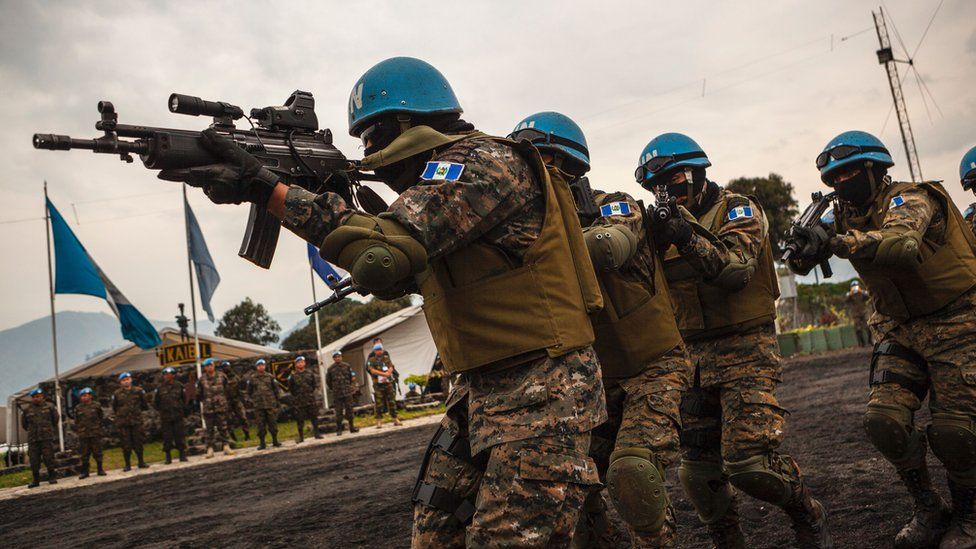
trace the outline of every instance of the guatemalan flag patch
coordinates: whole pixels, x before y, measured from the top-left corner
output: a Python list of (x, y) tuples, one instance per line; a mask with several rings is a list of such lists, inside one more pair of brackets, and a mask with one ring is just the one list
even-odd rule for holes
[(890, 202), (889, 204), (889, 208), (892, 208), (900, 206), (904, 204), (904, 200), (902, 196), (900, 195), (896, 195), (898, 196), (893, 197)]
[(431, 161), (426, 164), (425, 170), (420, 177), (425, 180), (435, 180), (456, 181), (460, 178), (465, 166), (459, 163)]
[(630, 205), (626, 202), (615, 202), (600, 206), (601, 216), (605, 217), (615, 215), (629, 215), (631, 211)]
[(753, 218), (753, 210), (751, 206), (741, 206), (734, 208), (728, 212), (728, 220), (733, 221), (739, 219), (749, 218)]

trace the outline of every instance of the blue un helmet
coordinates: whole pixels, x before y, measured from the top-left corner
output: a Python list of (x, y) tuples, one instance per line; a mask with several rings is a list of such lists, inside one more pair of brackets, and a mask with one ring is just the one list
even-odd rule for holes
[(895, 165), (888, 150), (880, 140), (871, 134), (861, 131), (854, 130), (841, 133), (830, 141), (816, 159), (816, 165), (820, 172), (822, 181), (832, 187), (831, 180), (840, 168), (854, 164), (862, 164), (867, 161), (872, 161), (875, 167), (887, 168)]
[(972, 147), (964, 156), (960, 164), (960, 179), (964, 190), (976, 190), (976, 147)]
[(131, 378), (132, 377), (130, 373), (128, 372), (124, 372), (119, 375), (118, 380), (120, 381), (127, 378)]
[(37, 387), (29, 393), (29, 396), (34, 397), (32, 396), (43, 395), (43, 390), (41, 387)]
[(205, 367), (212, 365), (214, 365), (214, 361), (215, 362), (213, 358), (207, 358), (202, 362), (202, 366)]
[(581, 129), (572, 119), (558, 112), (547, 111), (531, 115), (519, 122), (508, 138), (516, 140), (527, 140), (534, 145), (541, 151), (559, 155), (578, 165), (578, 169), (566, 170), (581, 174), (590, 170), (588, 147), (585, 137)]
[(644, 148), (640, 156), (635, 176), (637, 182), (646, 189), (651, 189), (655, 186), (667, 184), (667, 180), (674, 171), (681, 168), (706, 168), (712, 165), (706, 154), (696, 141), (683, 134), (677, 133), (666, 133), (653, 138)]
[(176, 370), (172, 367), (167, 367), (162, 370), (163, 375), (164, 374), (174, 374), (175, 376)]
[(355, 83), (350, 94), (348, 119), (350, 136), (359, 137), (371, 125), (384, 115), (398, 113), (430, 115), (453, 113), (459, 114), (463, 111), (455, 94), (446, 78), (433, 66), (419, 59), (408, 57), (395, 57), (383, 61), (373, 66)]
[(87, 394), (93, 394), (93, 390), (89, 387), (85, 387), (79, 391), (79, 396)]

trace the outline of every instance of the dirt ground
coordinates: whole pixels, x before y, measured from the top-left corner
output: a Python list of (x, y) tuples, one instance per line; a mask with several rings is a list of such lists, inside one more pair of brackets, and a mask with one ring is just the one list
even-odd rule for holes
[[(234, 545), (241, 547), (408, 547), (412, 517), (409, 496), (424, 447), (435, 428), (426, 426), (397, 430), (340, 444), (297, 449), (270, 455), (138, 477), (128, 480), (0, 501), (0, 547), (89, 546), (205, 547)], [(860, 422), (867, 391), (868, 352), (850, 352), (789, 361), (778, 397), (791, 412), (784, 450), (795, 456), (817, 496), (826, 504), (837, 547), (885, 547), (911, 510), (889, 467), (863, 437)], [(792, 532), (783, 513), (774, 508), (748, 501), (742, 506), (743, 524), (753, 548), (778, 548), (790, 546)], [(680, 527), (680, 547), (708, 547), (691, 508), (678, 489), (672, 489)], [(939, 486), (944, 486), (942, 470), (930, 456)]]

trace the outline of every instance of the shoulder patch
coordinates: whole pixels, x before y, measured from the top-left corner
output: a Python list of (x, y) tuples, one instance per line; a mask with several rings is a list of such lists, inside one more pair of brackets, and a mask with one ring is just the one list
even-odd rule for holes
[(892, 208), (900, 206), (904, 204), (904, 198), (900, 195), (896, 195), (891, 199), (889, 204), (889, 208)]
[(434, 180), (457, 181), (460, 177), (465, 167), (463, 163), (431, 161), (427, 163), (420, 179), (429, 180)]
[(631, 211), (630, 205), (626, 202), (614, 202), (600, 206), (600, 210), (601, 216), (606, 217), (614, 215), (629, 215)]
[(733, 221), (738, 219), (751, 218), (753, 217), (753, 210), (751, 206), (741, 206), (730, 209), (727, 216), (729, 221)]

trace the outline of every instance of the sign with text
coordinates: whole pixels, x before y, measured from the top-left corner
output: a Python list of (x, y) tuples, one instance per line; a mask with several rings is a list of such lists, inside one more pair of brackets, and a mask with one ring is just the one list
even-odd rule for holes
[[(196, 362), (196, 347), (194, 342), (189, 342), (162, 346), (157, 353), (161, 367), (189, 364)], [(200, 342), (201, 359), (212, 358), (212, 350), (210, 342)]]

